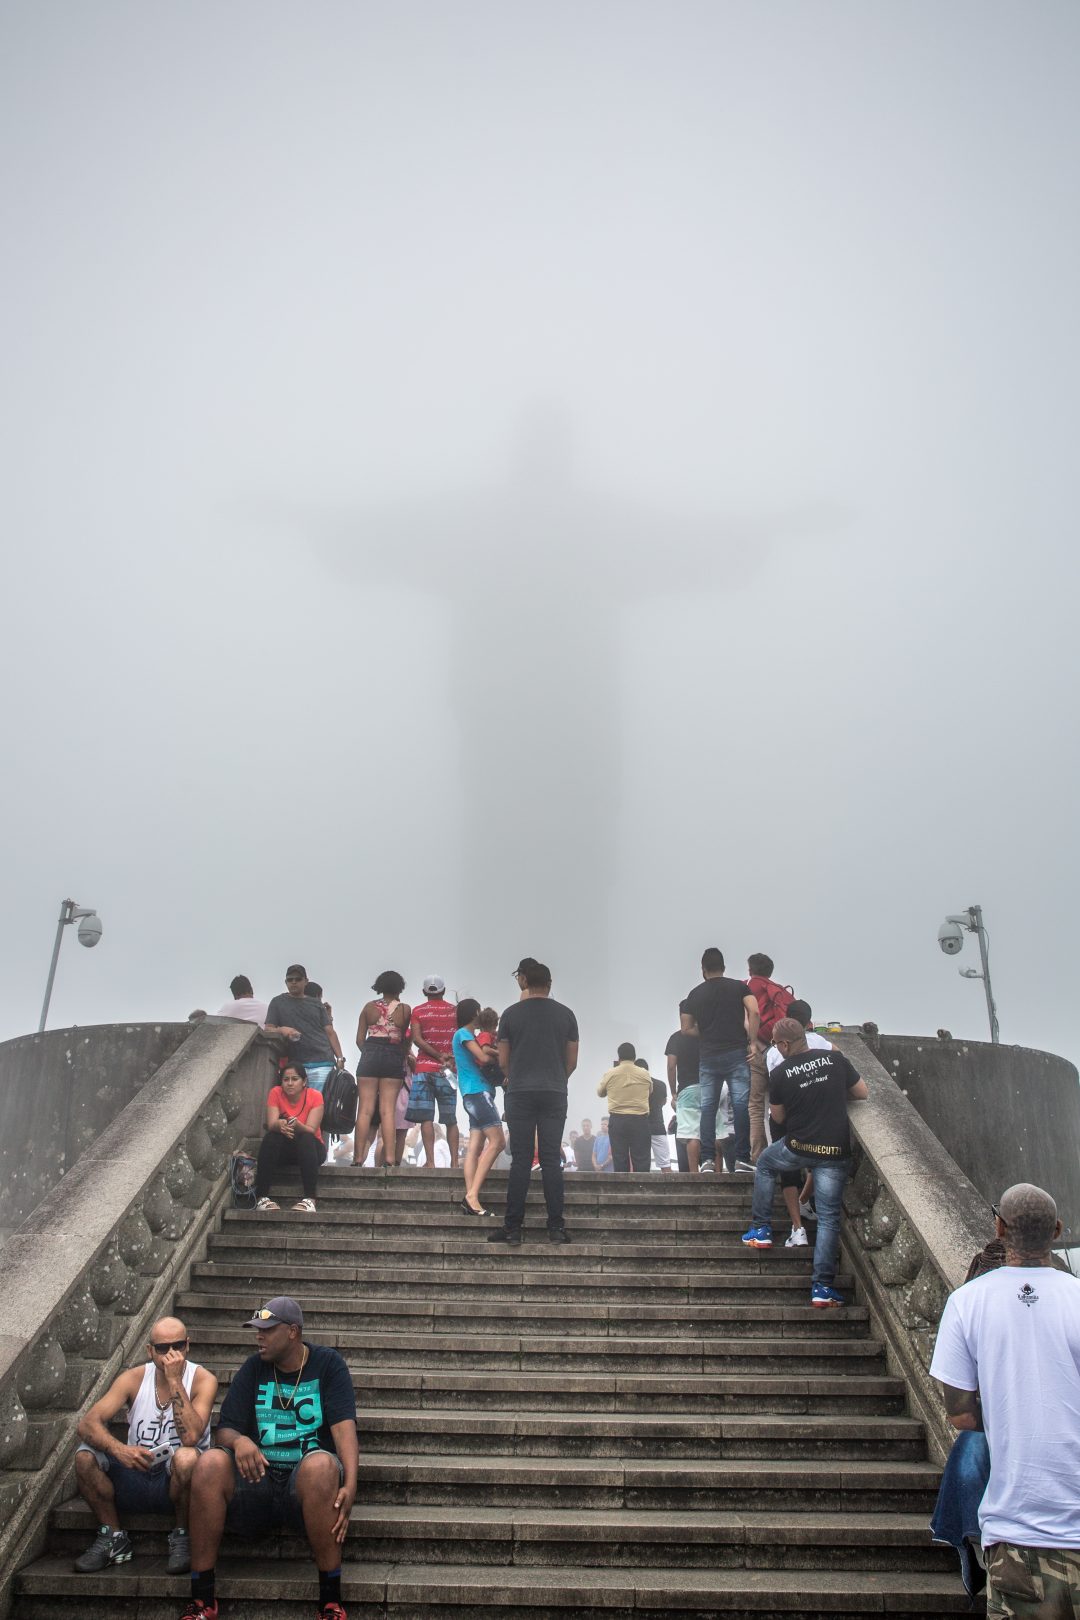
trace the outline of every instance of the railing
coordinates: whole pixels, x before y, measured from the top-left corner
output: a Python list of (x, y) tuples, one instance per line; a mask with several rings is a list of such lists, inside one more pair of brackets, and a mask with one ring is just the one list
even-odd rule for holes
[(144, 1359), (148, 1329), (167, 1306), (202, 1244), (227, 1190), (228, 1157), (241, 1140), (258, 1134), (270, 1075), (269, 1048), (254, 1025), (211, 1019), (198, 1026), (0, 1249), (4, 1302), (0, 1339), (0, 1615), (8, 1612), (13, 1573), (41, 1549), (48, 1510), (70, 1462), (79, 1414), (105, 1392), (120, 1369)]
[(911, 1400), (926, 1424), (932, 1451), (942, 1463), (955, 1436), (946, 1418), (939, 1388), (929, 1375), (938, 1322), (948, 1294), (963, 1282), (970, 1260), (994, 1234), (991, 1208), (947, 1153), (900, 1088), (860, 1038), (839, 1035), (834, 1039), (869, 1085), (869, 1099), (850, 1108), (857, 1165), (845, 1191), (844, 1248), (886, 1346), (890, 1365), (907, 1383)]

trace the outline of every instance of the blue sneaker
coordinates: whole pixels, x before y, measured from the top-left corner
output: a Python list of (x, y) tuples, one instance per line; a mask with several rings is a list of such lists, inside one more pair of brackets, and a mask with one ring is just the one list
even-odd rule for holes
[(842, 1294), (833, 1288), (826, 1285), (813, 1284), (810, 1305), (820, 1308), (831, 1308), (844, 1306), (845, 1302)]
[(743, 1235), (741, 1240), (744, 1245), (758, 1249), (768, 1249), (772, 1248), (771, 1226), (767, 1224), (751, 1225)]

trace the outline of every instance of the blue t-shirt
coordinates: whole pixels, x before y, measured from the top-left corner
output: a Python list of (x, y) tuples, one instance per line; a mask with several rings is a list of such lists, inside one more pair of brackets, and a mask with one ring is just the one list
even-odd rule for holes
[(595, 1138), (595, 1158), (598, 1166), (603, 1167), (611, 1158), (610, 1138), (608, 1134), (601, 1132)]
[(453, 1038), (452, 1047), (457, 1073), (460, 1096), (464, 1096), (484, 1093), (493, 1094), (494, 1086), (485, 1079), (483, 1069), (467, 1048), (467, 1043), (475, 1039), (474, 1031), (468, 1026), (463, 1026), (456, 1031)]

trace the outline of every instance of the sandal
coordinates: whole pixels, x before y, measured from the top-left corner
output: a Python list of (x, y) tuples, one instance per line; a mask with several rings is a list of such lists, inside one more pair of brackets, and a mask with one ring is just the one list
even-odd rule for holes
[(275, 1212), (280, 1210), (280, 1206), (269, 1198), (264, 1196), (258, 1199), (255, 1206), (256, 1211), (267, 1212)]
[(303, 1198), (292, 1207), (294, 1211), (309, 1213), (316, 1213), (316, 1205), (314, 1199), (308, 1198)]

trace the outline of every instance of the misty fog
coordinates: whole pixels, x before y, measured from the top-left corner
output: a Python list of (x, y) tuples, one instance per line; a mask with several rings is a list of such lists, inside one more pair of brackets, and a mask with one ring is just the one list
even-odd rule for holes
[(1066, 4), (547, 3), (45, 4), (0, 6), (0, 186), (4, 204), (3, 419), (5, 944), (0, 1039), (35, 1029), (60, 900), (97, 906), (106, 932), (94, 952), (65, 940), (49, 1025), (174, 1018), (221, 1004), (237, 971), (268, 997), (294, 959), (325, 985), (347, 1051), (374, 975), (444, 973), (451, 991), (505, 1006), (520, 955), (543, 957), (583, 1028), (569, 1123), (586, 1112), (616, 1040), (633, 1039), (656, 1071), (705, 945), (720, 945), (736, 973), (760, 950), (822, 1017), (986, 1039), (984, 994), (935, 945), (944, 914), (983, 905), (1003, 1039), (1080, 1056), (1071, 1018), (1076, 956), (1075, 495), (1080, 13)]

